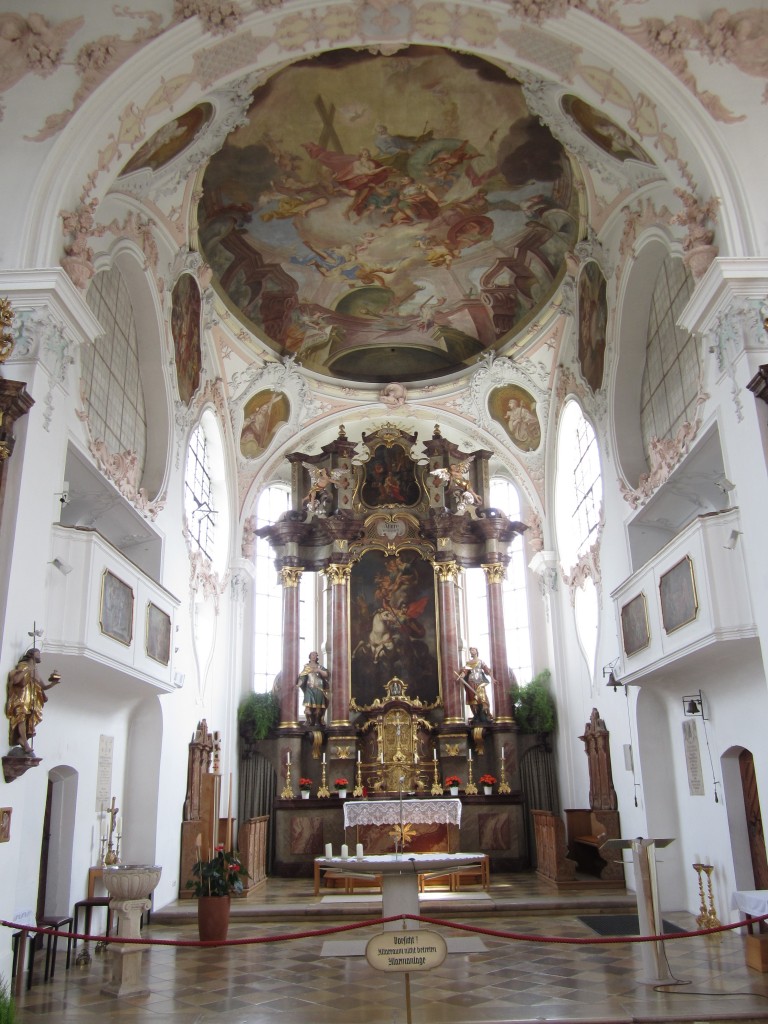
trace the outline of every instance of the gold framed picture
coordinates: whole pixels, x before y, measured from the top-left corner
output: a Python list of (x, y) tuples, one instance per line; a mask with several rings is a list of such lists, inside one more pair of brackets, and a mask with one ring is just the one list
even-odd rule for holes
[(101, 603), (99, 621), (101, 632), (126, 646), (130, 646), (133, 636), (134, 593), (132, 588), (109, 570), (105, 568), (102, 578)]
[(647, 604), (645, 595), (642, 591), (621, 608), (621, 625), (624, 651), (627, 656), (637, 653), (647, 647), (650, 642), (650, 633), (647, 610)]
[(663, 625), (665, 633), (669, 634), (694, 620), (697, 616), (699, 607), (695, 581), (693, 563), (691, 557), (687, 555), (660, 577), (659, 590)]
[(171, 628), (171, 616), (151, 601), (147, 603), (146, 619), (145, 647), (147, 656), (160, 663), (167, 666), (170, 660)]

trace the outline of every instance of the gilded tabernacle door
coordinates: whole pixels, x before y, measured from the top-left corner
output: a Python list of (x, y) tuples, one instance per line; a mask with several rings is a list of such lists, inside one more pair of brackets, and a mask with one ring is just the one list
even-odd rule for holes
[(438, 672), (438, 629), (435, 593), (435, 576), (432, 564), (415, 549), (402, 548), (395, 555), (376, 550), (366, 551), (352, 567), (350, 582), (351, 695), (358, 705), (365, 706), (385, 696), (384, 685), (395, 676), (409, 681), (409, 696), (427, 703), (434, 703), (440, 696)]

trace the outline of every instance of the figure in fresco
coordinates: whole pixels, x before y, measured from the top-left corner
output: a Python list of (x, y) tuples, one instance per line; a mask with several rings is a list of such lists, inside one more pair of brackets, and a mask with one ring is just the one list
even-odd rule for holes
[(492, 683), (490, 667), (479, 658), (478, 648), (470, 646), (469, 653), (469, 658), (458, 675), (467, 693), (467, 701), (473, 713), (473, 723), (487, 724), (493, 721), (490, 711), (490, 705), (488, 690)]
[(582, 375), (595, 393), (602, 387), (606, 341), (607, 311), (606, 282), (597, 264), (592, 260), (585, 267), (579, 280), (579, 326), (578, 353)]
[(9, 722), (9, 741), (12, 747), (19, 746), (24, 754), (35, 756), (31, 741), (43, 716), (43, 707), (48, 699), (45, 692), (60, 682), (61, 678), (58, 672), (52, 672), (47, 683), (42, 682), (37, 673), (36, 666), (40, 663), (41, 654), (38, 648), (30, 648), (8, 676), (6, 712)]
[(512, 439), (522, 450), (527, 451), (537, 448), (541, 437), (541, 429), (536, 414), (517, 396), (513, 396), (508, 401), (505, 415), (508, 430)]
[(309, 659), (299, 674), (297, 685), (303, 692), (303, 703), (305, 716), (308, 726), (323, 725), (328, 701), (327, 696), (327, 685), (329, 677), (329, 672), (324, 666), (320, 665), (318, 652), (314, 651), (309, 654)]

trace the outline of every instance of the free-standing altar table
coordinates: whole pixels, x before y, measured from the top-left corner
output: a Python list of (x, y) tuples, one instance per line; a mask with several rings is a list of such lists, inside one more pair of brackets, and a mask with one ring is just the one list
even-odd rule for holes
[[(441, 874), (472, 866), (479, 866), (483, 855), (476, 853), (405, 853), (347, 858), (335, 857), (318, 859), (319, 866), (330, 870), (339, 877), (382, 876), (382, 916), (386, 918), (406, 914), (419, 915), (419, 875), (432, 873)], [(390, 922), (383, 927), (389, 930), (399, 930), (403, 925), (399, 922)], [(407, 922), (407, 927), (418, 928), (417, 922)]]

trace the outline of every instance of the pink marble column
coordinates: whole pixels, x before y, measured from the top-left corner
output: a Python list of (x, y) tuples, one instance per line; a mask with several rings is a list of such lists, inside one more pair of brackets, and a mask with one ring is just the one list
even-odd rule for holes
[(350, 680), (349, 649), (349, 582), (351, 567), (347, 565), (331, 564), (324, 570), (330, 584), (329, 596), (330, 606), (329, 624), (330, 632), (330, 657), (329, 661), (331, 700), (331, 726), (349, 726)]
[(446, 724), (464, 722), (464, 700), (462, 688), (458, 680), (459, 663), (456, 587), (458, 567), (454, 561), (433, 563), (438, 582), (438, 605), (440, 632), (439, 640), (442, 677), (442, 696)]
[(486, 576), (490, 643), (491, 647), (490, 656), (493, 681), (494, 703), (494, 718), (497, 723), (509, 723), (513, 722), (511, 700), (509, 692), (509, 674), (504, 617), (502, 584), (505, 577), (505, 567), (503, 563), (491, 563), (482, 566)]
[(293, 727), (297, 725), (297, 693), (296, 686), (299, 669), (299, 584), (303, 569), (298, 567), (284, 567), (279, 571), (283, 588), (283, 627), (282, 660), (280, 695), (280, 727)]

